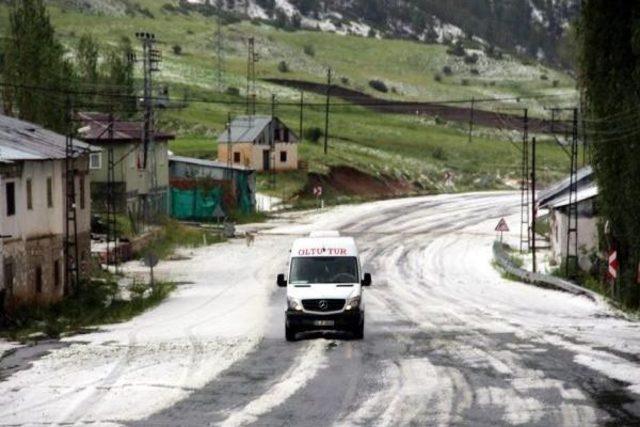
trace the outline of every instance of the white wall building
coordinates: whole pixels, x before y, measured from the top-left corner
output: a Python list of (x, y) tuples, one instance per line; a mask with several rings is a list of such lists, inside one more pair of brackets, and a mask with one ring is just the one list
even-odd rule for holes
[[(65, 292), (65, 265), (64, 250), (66, 230), (66, 138), (34, 124), (0, 115), (0, 235), (4, 235), (0, 248), (0, 308), (7, 309), (27, 304), (46, 304), (60, 300)], [(90, 257), (90, 235), (91, 207), (88, 159), (91, 146), (74, 140), (74, 157), (77, 230), (80, 272), (83, 276), (88, 272)]]
[[(599, 244), (597, 199), (598, 189), (591, 167), (580, 169), (578, 176), (578, 186), (577, 197), (578, 209), (577, 242), (580, 265), (585, 266), (591, 255), (598, 251)], [(549, 188), (549, 189), (540, 193), (538, 209), (547, 209), (549, 213), (550, 237), (551, 252), (553, 260), (558, 264), (567, 257), (567, 251), (569, 219), (568, 215), (569, 203), (569, 194), (570, 180), (566, 179)]]

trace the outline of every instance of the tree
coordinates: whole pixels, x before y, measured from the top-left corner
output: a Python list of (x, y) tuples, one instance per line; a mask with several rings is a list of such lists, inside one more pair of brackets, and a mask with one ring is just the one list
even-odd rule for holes
[(114, 111), (118, 112), (119, 116), (125, 117), (134, 113), (136, 105), (134, 79), (134, 65), (130, 58), (132, 58), (134, 52), (129, 38), (123, 37), (120, 41), (117, 48), (110, 50), (107, 54), (104, 66), (104, 78), (105, 92), (111, 96), (110, 104), (112, 103)]
[(604, 222), (608, 222), (611, 235), (610, 242), (616, 247), (620, 264), (620, 272), (615, 295), (628, 306), (638, 308), (640, 301), (640, 287), (636, 282), (637, 270), (640, 259), (640, 147), (638, 143), (637, 119), (640, 115), (640, 41), (637, 30), (640, 26), (640, 4), (623, 0), (586, 0), (584, 4), (578, 34), (581, 47), (580, 62), (580, 83), (586, 95), (593, 164), (599, 188), (599, 208)]
[(90, 34), (85, 34), (80, 38), (77, 49), (76, 60), (79, 77), (83, 83), (87, 83), (92, 85), (93, 90), (98, 82), (98, 70), (99, 46), (95, 39)]
[(8, 36), (6, 40), (4, 62), (4, 80), (15, 85), (4, 92), (4, 103), (7, 113), (41, 125), (47, 128), (63, 132), (66, 128), (65, 91), (69, 90), (74, 79), (72, 66), (64, 59), (64, 49), (56, 39), (54, 30), (42, 0), (14, 0), (10, 11)]

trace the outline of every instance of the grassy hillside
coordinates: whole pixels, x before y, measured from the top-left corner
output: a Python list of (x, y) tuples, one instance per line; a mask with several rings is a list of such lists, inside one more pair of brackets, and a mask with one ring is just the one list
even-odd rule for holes
[[(402, 100), (441, 101), (461, 99), (496, 97), (522, 97), (545, 94), (559, 97), (544, 102), (570, 102), (575, 99), (574, 82), (568, 76), (551, 69), (507, 56), (502, 60), (489, 59), (469, 44), (467, 54), (479, 53), (476, 64), (467, 64), (462, 57), (449, 55), (445, 46), (395, 40), (381, 40), (308, 31), (287, 32), (262, 24), (240, 22), (224, 26), (226, 69), (223, 88), (232, 87), (245, 91), (246, 38), (255, 37), (260, 60), (257, 66), (258, 78), (277, 77), (323, 82), (328, 65), (335, 70), (337, 84), (381, 97)], [(519, 153), (508, 141), (519, 136), (488, 129), (476, 129), (473, 143), (469, 144), (466, 125), (445, 123), (435, 118), (380, 114), (355, 106), (337, 105), (332, 108), (330, 154), (324, 157), (319, 146), (308, 141), (301, 145), (302, 157), (309, 162), (310, 172), (327, 173), (331, 166), (348, 164), (375, 176), (401, 178), (427, 191), (445, 191), (484, 188), (505, 188), (516, 183)], [(223, 128), (228, 113), (240, 114), (244, 112), (243, 97), (220, 94), (217, 84), (213, 38), (216, 19), (196, 14), (167, 13), (162, 6), (176, 1), (139, 0), (133, 15), (83, 14), (72, 8), (50, 6), (50, 13), (60, 38), (71, 53), (82, 33), (91, 33), (104, 45), (114, 44), (121, 36), (130, 36), (141, 30), (155, 32), (164, 55), (162, 70), (156, 77), (159, 81), (170, 85), (172, 95), (179, 100), (183, 96), (209, 99), (213, 102), (192, 102), (184, 110), (168, 110), (160, 115), (163, 125), (180, 136), (171, 148), (177, 153), (212, 158), (216, 156), (215, 137)], [(270, 94), (276, 94), (278, 102), (277, 111), (294, 130), (298, 129), (299, 110), (296, 105), (299, 95), (296, 91), (258, 81), (259, 113), (270, 113)], [(550, 180), (565, 173), (568, 167), (561, 151), (549, 142), (540, 144), (541, 179)], [(323, 127), (323, 97), (306, 93), (305, 127)], [(542, 115), (545, 103), (539, 100), (517, 102), (480, 104), (479, 108), (492, 109), (529, 106), (533, 114)], [(291, 182), (290, 194), (305, 185), (306, 177), (298, 173), (280, 177), (280, 182)], [(369, 80), (383, 80), (390, 90), (383, 94), (371, 88)], [(454, 172), (454, 188), (445, 187), (443, 177), (446, 170)], [(0, 28), (7, 28), (7, 7), (0, 6)], [(278, 71), (280, 61), (285, 61), (290, 71), (285, 73)], [(181, 54), (174, 54), (174, 46), (180, 46)], [(445, 66), (451, 70), (450, 76), (442, 70)], [(282, 189), (270, 190), (280, 194)]]

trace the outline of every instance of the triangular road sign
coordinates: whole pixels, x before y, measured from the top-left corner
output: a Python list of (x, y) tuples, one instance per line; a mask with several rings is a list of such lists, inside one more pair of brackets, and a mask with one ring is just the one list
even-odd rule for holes
[(507, 223), (505, 219), (503, 218), (501, 218), (498, 224), (495, 229), (495, 231), (500, 232), (508, 232), (510, 231)]

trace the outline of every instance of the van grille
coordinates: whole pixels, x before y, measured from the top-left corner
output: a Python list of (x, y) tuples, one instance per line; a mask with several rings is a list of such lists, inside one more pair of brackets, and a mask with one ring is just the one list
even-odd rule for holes
[[(305, 310), (321, 312), (337, 311), (342, 310), (345, 304), (345, 299), (309, 299), (307, 300), (302, 300), (302, 304)], [(320, 302), (327, 302), (325, 304)]]

